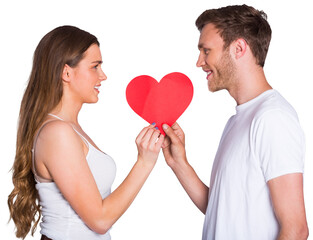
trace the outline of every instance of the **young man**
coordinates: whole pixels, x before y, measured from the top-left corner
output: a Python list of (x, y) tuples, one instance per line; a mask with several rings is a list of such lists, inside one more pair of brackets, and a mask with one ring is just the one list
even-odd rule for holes
[(163, 152), (167, 163), (172, 169), (188, 194), (197, 207), (206, 214), (203, 231), (203, 240), (226, 239), (238, 240), (307, 239), (308, 234), (303, 195), (304, 136), (299, 124), (296, 112), (282, 96), (268, 84), (264, 74), (263, 68), (271, 37), (271, 29), (266, 19), (266, 14), (246, 5), (207, 10), (197, 18), (196, 24), (200, 32), (199, 47), (200, 53), (197, 65), (206, 72), (209, 90), (214, 92), (225, 88), (237, 103), (236, 114), (230, 118), (224, 130), (214, 162), (211, 175), (210, 189), (202, 182), (187, 161), (184, 144), (184, 133), (176, 122), (172, 127), (162, 125), (168, 137), (163, 145)]

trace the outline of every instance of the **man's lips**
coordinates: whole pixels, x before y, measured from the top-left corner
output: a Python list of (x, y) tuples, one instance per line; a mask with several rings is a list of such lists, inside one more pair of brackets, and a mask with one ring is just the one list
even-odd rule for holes
[(207, 75), (207, 80), (209, 80), (209, 78), (213, 73), (213, 71), (209, 70), (206, 71)]

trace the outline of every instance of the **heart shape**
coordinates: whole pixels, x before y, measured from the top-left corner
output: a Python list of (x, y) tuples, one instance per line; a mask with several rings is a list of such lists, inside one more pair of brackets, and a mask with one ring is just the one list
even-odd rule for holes
[(134, 78), (128, 85), (126, 89), (126, 98), (129, 105), (136, 113), (150, 124), (155, 122), (162, 134), (165, 134), (162, 128), (162, 124), (166, 123), (171, 127), (176, 121), (179, 118), (189, 105), (193, 96), (193, 85), (189, 78), (184, 74), (177, 72), (173, 72), (163, 77), (159, 83), (153, 78), (147, 75), (142, 75)]

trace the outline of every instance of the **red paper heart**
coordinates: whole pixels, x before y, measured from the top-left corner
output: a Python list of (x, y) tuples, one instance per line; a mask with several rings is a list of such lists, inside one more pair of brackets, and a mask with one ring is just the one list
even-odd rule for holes
[(189, 78), (185, 75), (178, 72), (174, 72), (163, 77), (159, 83), (153, 78), (146, 75), (142, 75), (134, 78), (127, 86), (126, 93), (127, 102), (134, 111), (145, 120), (150, 123), (156, 122), (156, 127), (158, 127), (163, 135), (162, 124), (166, 123), (171, 126), (173, 125), (186, 109), (189, 105), (193, 96), (193, 86)]

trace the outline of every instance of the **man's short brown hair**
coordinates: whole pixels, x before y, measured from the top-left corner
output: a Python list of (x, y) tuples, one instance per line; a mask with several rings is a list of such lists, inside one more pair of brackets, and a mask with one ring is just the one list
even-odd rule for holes
[(271, 38), (271, 29), (269, 24), (267, 21), (267, 15), (262, 11), (257, 10), (252, 7), (245, 5), (236, 5), (232, 6), (229, 6), (216, 9), (210, 9), (203, 12), (196, 21), (196, 25), (200, 32), (206, 24), (211, 23), (218, 29), (220, 35), (224, 41), (224, 50), (234, 41), (242, 37), (247, 43), (256, 59), (256, 63), (262, 67), (264, 67), (265, 60), (268, 50)]

